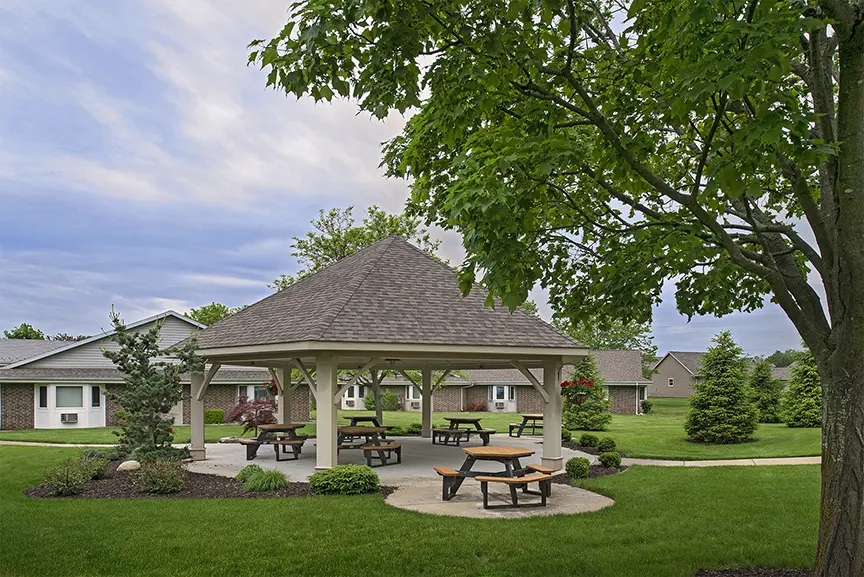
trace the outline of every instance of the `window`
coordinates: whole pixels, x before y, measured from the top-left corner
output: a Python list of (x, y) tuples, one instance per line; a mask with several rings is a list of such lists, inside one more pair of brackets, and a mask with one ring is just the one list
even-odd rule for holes
[(83, 408), (83, 386), (57, 386), (55, 390), (56, 392), (56, 408)]
[(99, 385), (92, 385), (91, 388), (91, 408), (97, 408), (101, 406), (101, 391)]
[(254, 388), (254, 399), (266, 399), (271, 400), (274, 398), (273, 396), (266, 387), (257, 384)]
[(507, 400), (511, 401), (515, 400), (515, 386), (495, 386), (494, 389), (494, 400), (502, 401)]
[(647, 397), (647, 388), (645, 387), (639, 387), (639, 399), (640, 401), (644, 401)]
[(48, 408), (48, 386), (39, 386), (39, 408)]
[(421, 392), (419, 388), (413, 385), (408, 385), (408, 400), (421, 400), (422, 398)]
[(668, 381), (668, 387), (674, 387), (674, 378), (669, 378)]
[(494, 399), (497, 400), (505, 400), (505, 387), (503, 386), (496, 386), (495, 388), (494, 395)]
[(515, 400), (515, 393), (516, 387), (514, 386), (510, 386), (509, 389), (508, 399), (511, 401)]
[(346, 397), (350, 399), (356, 398), (355, 397), (355, 386), (353, 385), (349, 387), (346, 393)]

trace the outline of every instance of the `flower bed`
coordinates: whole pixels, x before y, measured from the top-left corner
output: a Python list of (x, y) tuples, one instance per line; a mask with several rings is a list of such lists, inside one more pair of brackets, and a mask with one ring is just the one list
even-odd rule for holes
[[(308, 483), (303, 482), (291, 483), (282, 490), (268, 492), (246, 492), (241, 482), (234, 478), (191, 472), (187, 472), (186, 481), (182, 489), (175, 493), (160, 495), (140, 492), (134, 483), (135, 472), (116, 471), (119, 462), (111, 462), (108, 467), (108, 476), (103, 479), (89, 481), (79, 493), (62, 498), (83, 499), (155, 499), (188, 498), (274, 498), (309, 497), (314, 495)], [(50, 489), (43, 484), (24, 491), (26, 495), (36, 498), (57, 498), (50, 494)], [(384, 495), (392, 493), (396, 487), (381, 487), (380, 493)]]
[[(593, 478), (617, 474), (628, 469), (628, 466), (614, 467), (605, 467), (601, 465), (590, 465), (587, 478)], [(557, 474), (553, 476), (552, 483), (557, 484), (571, 485), (574, 480), (565, 474)]]

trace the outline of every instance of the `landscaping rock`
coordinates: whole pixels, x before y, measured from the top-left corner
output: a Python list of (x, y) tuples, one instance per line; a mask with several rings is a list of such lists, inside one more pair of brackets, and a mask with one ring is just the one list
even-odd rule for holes
[(123, 461), (117, 468), (117, 471), (131, 471), (140, 469), (140, 462), (133, 460)]

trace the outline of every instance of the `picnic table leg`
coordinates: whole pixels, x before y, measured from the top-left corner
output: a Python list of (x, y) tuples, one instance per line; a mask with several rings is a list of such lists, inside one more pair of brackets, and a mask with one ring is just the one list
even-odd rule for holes
[(521, 436), (527, 424), (528, 419), (523, 417), (523, 418), (517, 433), (517, 438)]
[[(459, 476), (461, 477), (455, 478), (454, 482), (450, 489), (450, 497), (455, 496), (462, 484), (465, 478), (464, 476)], [(471, 470), (475, 461), (474, 457), (468, 456), (463, 464), (458, 471), (463, 472), (467, 472)]]

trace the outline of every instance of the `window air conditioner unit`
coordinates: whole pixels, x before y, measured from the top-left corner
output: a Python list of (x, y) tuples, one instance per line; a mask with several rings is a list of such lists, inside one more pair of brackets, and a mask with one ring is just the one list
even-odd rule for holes
[(496, 410), (502, 410), (506, 407), (505, 406), (504, 402), (495, 402), (495, 406)]
[(346, 400), (345, 403), (346, 407), (354, 407), (355, 405), (355, 401), (353, 400)]
[(61, 423), (68, 424), (78, 424), (78, 413), (61, 413)]
[(419, 401), (411, 401), (410, 406), (413, 409), (420, 409), (421, 405), (421, 402)]

